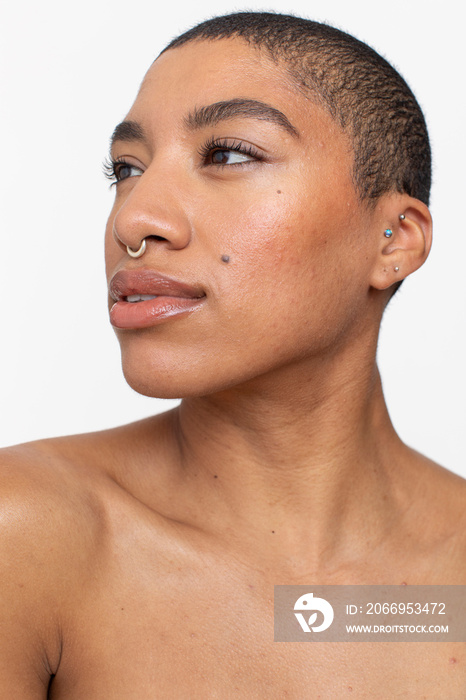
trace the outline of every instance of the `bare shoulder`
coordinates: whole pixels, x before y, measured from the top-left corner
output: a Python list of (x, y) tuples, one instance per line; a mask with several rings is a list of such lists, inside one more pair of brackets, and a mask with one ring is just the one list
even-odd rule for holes
[(420, 546), (424, 548), (426, 558), (431, 560), (440, 583), (451, 583), (466, 584), (466, 480), (438, 464), (410, 449), (407, 508), (412, 528), (419, 534)]
[(443, 514), (444, 522), (453, 521), (458, 525), (462, 522), (466, 522), (466, 480), (453, 472), (422, 455), (411, 450), (412, 455), (413, 475), (417, 484), (417, 491), (425, 502), (425, 506), (434, 510), (437, 515)]
[(2, 595), (0, 599), (0, 696), (31, 698), (44, 697), (49, 680), (59, 664), (62, 642), (61, 627), (63, 616), (71, 607), (71, 601), (83, 579), (91, 570), (97, 547), (101, 547), (104, 530), (104, 514), (98, 498), (92, 495), (91, 478), (86, 485), (85, 473), (73, 467), (67, 459), (61, 456), (53, 442), (42, 442), (0, 450), (0, 574), (2, 582)]
[(119, 545), (122, 523), (136, 521), (140, 514), (137, 510), (138, 501), (125, 486), (123, 475), (126, 470), (131, 475), (133, 460), (137, 472), (138, 455), (148, 431), (146, 423), (142, 422), (109, 431), (39, 441), (0, 450), (0, 574), (2, 582), (2, 595), (0, 599), (0, 697), (45, 698), (48, 684), (60, 664), (63, 642), (70, 639), (70, 632), (76, 625), (83, 602), (92, 600), (98, 582), (104, 580), (106, 568)]
[[(137, 475), (146, 447), (148, 433), (157, 433), (150, 419), (104, 431), (36, 441), (0, 450), (0, 499), (1, 527), (13, 536), (16, 527), (18, 536), (27, 542), (29, 536), (35, 547), (46, 549), (52, 541), (54, 548), (77, 546), (73, 551), (79, 552), (88, 545), (94, 545), (105, 533), (113, 509), (118, 508), (118, 501), (131, 494), (127, 485), (137, 480)], [(157, 445), (157, 435), (151, 446)]]
[[(103, 494), (108, 477), (86, 459), (85, 451), (77, 449), (78, 443), (65, 439), (39, 441), (0, 450), (0, 526), (2, 567), (7, 566), (20, 577), (21, 572), (33, 575), (34, 580), (31, 589), (38, 590), (37, 584), (43, 577), (47, 586), (56, 593), (75, 568), (81, 571), (88, 552), (97, 546), (105, 530), (105, 512)], [(27, 581), (23, 586), (28, 589)]]
[(73, 536), (71, 529), (66, 527), (66, 521), (72, 513), (75, 519), (81, 515), (88, 518), (96, 513), (97, 500), (93, 495), (92, 484), (99, 476), (98, 470), (92, 470), (92, 466), (81, 461), (78, 449), (73, 451), (66, 439), (39, 441), (0, 450), (0, 508), (3, 515), (1, 526), (12, 532), (18, 524), (22, 535), (26, 538), (29, 532), (45, 535), (45, 530), (50, 530), (50, 537), (57, 536), (52, 526), (61, 523), (61, 537)]

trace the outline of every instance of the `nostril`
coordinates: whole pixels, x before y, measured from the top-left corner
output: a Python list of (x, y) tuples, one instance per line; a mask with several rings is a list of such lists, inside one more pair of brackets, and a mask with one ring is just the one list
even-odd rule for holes
[[(122, 231), (122, 226), (120, 226), (120, 233), (117, 229), (115, 219), (113, 225), (113, 236), (120, 247), (124, 250), (130, 249), (137, 250), (140, 245), (142, 240), (148, 241), (152, 241), (158, 245), (160, 243), (175, 248), (181, 248), (188, 244), (189, 240), (185, 238), (178, 239), (178, 235), (175, 231), (173, 234), (168, 229), (166, 235), (164, 235), (165, 231), (163, 226), (155, 227), (154, 225), (151, 230), (157, 230), (157, 233), (149, 233), (151, 226), (146, 222), (137, 222), (139, 226), (126, 226), (125, 235), (119, 235)], [(142, 234), (140, 239), (138, 234)]]

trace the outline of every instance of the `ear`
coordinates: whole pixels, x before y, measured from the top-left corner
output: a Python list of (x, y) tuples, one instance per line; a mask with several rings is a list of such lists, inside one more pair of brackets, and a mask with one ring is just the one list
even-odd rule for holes
[[(380, 240), (370, 280), (371, 286), (376, 289), (383, 290), (401, 281), (421, 266), (425, 261), (429, 253), (432, 242), (432, 220), (428, 207), (421, 201), (404, 194), (390, 194), (382, 197), (377, 204), (374, 225), (378, 227), (377, 234)], [(384, 236), (387, 230), (392, 232), (390, 237)]]

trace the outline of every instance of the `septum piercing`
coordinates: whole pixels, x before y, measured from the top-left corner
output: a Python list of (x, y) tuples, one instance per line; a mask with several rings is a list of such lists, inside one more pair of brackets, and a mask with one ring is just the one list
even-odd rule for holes
[(138, 250), (135, 250), (129, 246), (126, 246), (129, 257), (130, 256), (133, 258), (138, 258), (142, 256), (145, 252), (146, 248), (146, 241), (145, 237), (142, 241)]

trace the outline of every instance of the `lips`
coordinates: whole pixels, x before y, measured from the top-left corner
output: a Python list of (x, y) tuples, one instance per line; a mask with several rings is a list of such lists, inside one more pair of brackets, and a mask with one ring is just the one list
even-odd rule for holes
[(139, 269), (137, 270), (122, 270), (116, 273), (110, 282), (109, 289), (110, 296), (115, 302), (110, 311), (110, 319), (113, 326), (122, 329), (133, 329), (144, 328), (159, 324), (169, 319), (191, 313), (200, 307), (206, 298), (205, 293), (199, 286), (191, 285), (159, 274), (151, 270)]

